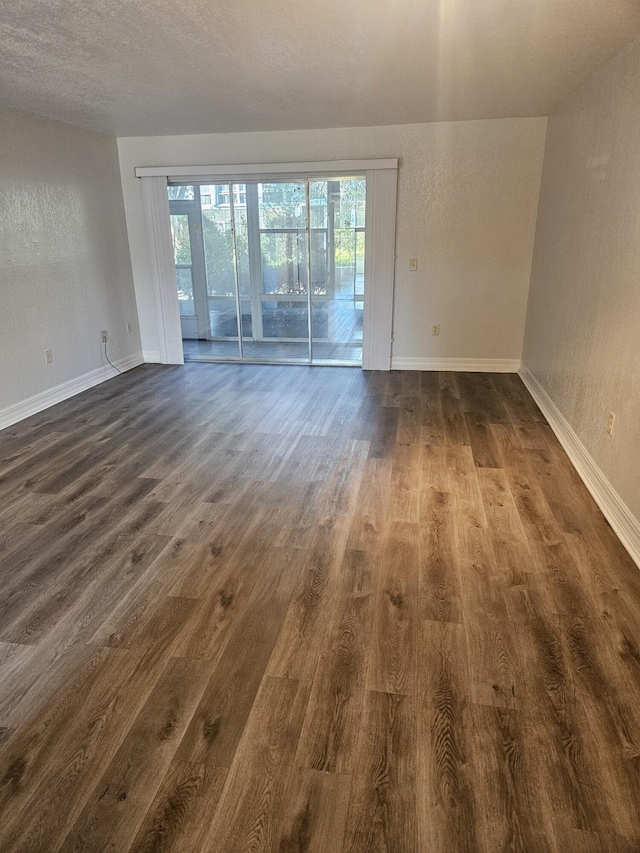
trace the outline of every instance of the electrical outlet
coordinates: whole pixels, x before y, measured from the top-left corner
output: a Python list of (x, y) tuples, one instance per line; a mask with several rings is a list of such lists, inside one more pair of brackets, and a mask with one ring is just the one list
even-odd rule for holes
[(610, 437), (613, 433), (614, 429), (615, 415), (614, 413), (610, 412), (608, 417), (607, 428), (607, 432)]
[(132, 326), (131, 322), (127, 322), (126, 325), (126, 330), (128, 334), (131, 334), (132, 332)]
[(45, 363), (47, 364), (51, 364), (52, 362), (52, 352), (49, 348), (44, 351), (45, 359)]
[(409, 260), (409, 270), (412, 271), (417, 271), (418, 267), (418, 260), (415, 258), (413, 258)]
[(436, 336), (440, 334), (440, 325), (435, 323), (432, 327), (432, 335)]
[(100, 338), (102, 344), (107, 342), (107, 330), (101, 330), (100, 334)]

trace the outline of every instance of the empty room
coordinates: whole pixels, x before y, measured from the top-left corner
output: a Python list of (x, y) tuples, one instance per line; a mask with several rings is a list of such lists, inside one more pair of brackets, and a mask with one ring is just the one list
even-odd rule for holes
[(21, 0), (3, 5), (0, 24), (0, 853), (640, 853), (640, 3), (636, 0), (329, 0), (327, 4), (148, 0)]

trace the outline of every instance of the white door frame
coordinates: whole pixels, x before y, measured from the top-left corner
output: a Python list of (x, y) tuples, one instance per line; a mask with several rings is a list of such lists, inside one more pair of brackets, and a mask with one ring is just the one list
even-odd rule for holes
[(321, 178), (342, 177), (365, 174), (367, 183), (365, 237), (365, 287), (363, 337), (363, 369), (390, 371), (392, 337), (395, 254), (396, 200), (398, 159), (377, 160), (307, 162), (303, 163), (150, 167), (137, 167), (135, 173), (141, 180), (151, 264), (152, 281), (156, 295), (161, 363), (183, 364), (183, 356), (180, 321), (176, 293), (167, 186), (168, 180), (184, 183), (210, 183), (245, 182), (250, 179), (268, 181), (270, 177)]

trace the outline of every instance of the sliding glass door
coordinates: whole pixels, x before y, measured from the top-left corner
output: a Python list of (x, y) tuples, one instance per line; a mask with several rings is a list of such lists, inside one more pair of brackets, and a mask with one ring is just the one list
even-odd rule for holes
[(367, 184), (363, 176), (312, 180), (176, 185), (168, 186), (178, 296), (185, 360), (239, 360), (312, 363), (360, 364), (362, 359), (362, 320), (364, 297), (364, 223)]

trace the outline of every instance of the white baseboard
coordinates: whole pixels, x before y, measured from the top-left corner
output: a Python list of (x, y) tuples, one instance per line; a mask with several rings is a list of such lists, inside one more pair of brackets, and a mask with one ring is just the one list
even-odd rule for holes
[(161, 363), (160, 351), (144, 350), (142, 354), (145, 363)]
[(144, 359), (141, 351), (114, 362), (114, 364), (120, 372), (125, 372), (144, 363)]
[(632, 513), (582, 443), (567, 420), (535, 377), (523, 364), (519, 371), (519, 375), (547, 420), (581, 478), (614, 531), (634, 561), (640, 568), (640, 522)]
[[(0, 410), (0, 429), (3, 429), (56, 404), (65, 400), (118, 375), (117, 371), (109, 364), (96, 369), (28, 398), (25, 400)], [(127, 371), (143, 363), (142, 353), (138, 352), (113, 363), (119, 372)]]
[(521, 363), (519, 359), (474, 359), (452, 358), (416, 358), (392, 357), (391, 370), (443, 371), (483, 372), (512, 373), (518, 372)]

